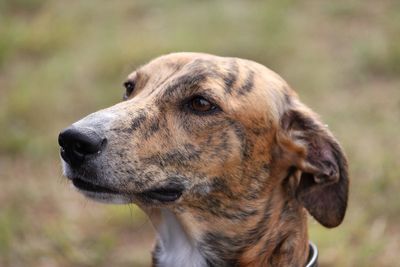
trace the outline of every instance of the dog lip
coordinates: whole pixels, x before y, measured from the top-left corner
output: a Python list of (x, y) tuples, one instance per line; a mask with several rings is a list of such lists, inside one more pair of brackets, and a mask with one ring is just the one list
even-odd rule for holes
[(117, 191), (103, 186), (97, 185), (95, 184), (79, 178), (75, 178), (71, 180), (73, 181), (72, 182), (75, 187), (81, 190), (90, 192), (99, 193), (119, 194), (121, 193)]
[(139, 196), (147, 200), (155, 200), (161, 202), (172, 202), (178, 200), (181, 196), (183, 192), (184, 188), (180, 187), (163, 187), (161, 188), (153, 189), (145, 191), (140, 193)]

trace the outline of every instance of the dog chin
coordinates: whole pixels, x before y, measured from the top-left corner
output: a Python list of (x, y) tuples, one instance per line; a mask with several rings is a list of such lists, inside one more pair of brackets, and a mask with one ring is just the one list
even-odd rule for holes
[(126, 204), (133, 203), (133, 199), (127, 196), (118, 194), (106, 193), (93, 192), (80, 189), (74, 186), (75, 189), (86, 197), (90, 199), (101, 203), (112, 204)]
[(110, 204), (126, 204), (133, 203), (133, 199), (127, 195), (121, 194), (117, 192), (101, 192), (89, 191), (78, 187), (74, 185), (74, 179), (80, 178), (75, 176), (69, 165), (63, 160), (62, 161), (63, 176), (67, 177), (70, 181), (73, 188), (86, 197), (92, 200), (103, 203)]

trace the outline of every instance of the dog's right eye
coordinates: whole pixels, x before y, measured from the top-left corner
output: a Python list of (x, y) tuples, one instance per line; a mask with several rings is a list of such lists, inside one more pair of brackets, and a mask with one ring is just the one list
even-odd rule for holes
[(219, 111), (220, 109), (218, 106), (205, 98), (201, 96), (196, 96), (192, 98), (186, 103), (186, 108), (199, 115), (204, 115)]
[(125, 100), (130, 96), (134, 89), (135, 85), (136, 84), (132, 81), (128, 81), (123, 84), (126, 90), (125, 95), (124, 93), (123, 99)]

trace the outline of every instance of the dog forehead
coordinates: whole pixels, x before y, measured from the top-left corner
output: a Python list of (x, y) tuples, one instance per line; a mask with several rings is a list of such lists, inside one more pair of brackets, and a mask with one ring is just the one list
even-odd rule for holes
[(128, 79), (134, 79), (137, 77), (137, 73), (149, 75), (150, 76), (166, 74), (171, 70), (179, 70), (187, 64), (192, 61), (196, 60), (205, 60), (212, 61), (216, 63), (223, 60), (224, 58), (208, 54), (198, 53), (180, 52), (182, 53), (173, 53), (165, 55), (160, 56), (152, 60), (146, 64), (142, 66), (137, 70), (131, 73), (128, 77)]
[[(183, 76), (189, 77), (199, 77), (201, 74), (207, 78), (201, 84), (214, 90), (230, 102), (230, 105), (239, 108), (244, 108), (248, 107), (255, 111), (268, 109), (274, 117), (279, 117), (283, 112), (284, 107), (287, 103), (289, 98), (297, 98), (296, 94), (280, 76), (263, 65), (253, 61), (237, 58), (215, 56), (210, 54), (182, 52), (164, 55), (156, 58), (129, 75), (128, 78), (134, 80), (138, 80), (141, 85), (148, 87), (156, 87), (161, 83), (176, 79)], [(229, 89), (231, 88), (239, 90), (239, 93)], [(221, 89), (225, 86), (225, 90)]]
[(192, 62), (196, 60), (203, 60), (207, 61), (214, 62), (217, 64), (220, 64), (227, 58), (204, 53), (179, 52), (181, 53), (173, 53), (165, 55), (163, 55), (154, 59), (148, 63), (145, 67), (154, 68), (161, 66), (169, 65), (170, 66), (181, 66), (185, 65), (190, 62)]

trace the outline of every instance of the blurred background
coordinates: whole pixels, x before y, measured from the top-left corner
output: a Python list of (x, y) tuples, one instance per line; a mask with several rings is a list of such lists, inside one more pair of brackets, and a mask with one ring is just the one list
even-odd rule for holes
[(320, 247), (320, 266), (399, 266), (400, 232), (400, 2), (385, 0), (296, 1), (292, 0), (268, 1), (100, 1), (0, 0), (0, 267), (41, 266), (148, 266), (154, 234), (148, 220), (134, 205), (118, 206), (97, 204), (87, 200), (73, 190), (61, 175), (57, 136), (60, 130), (87, 114), (119, 102), (123, 94), (122, 81), (132, 70), (159, 55), (176, 51), (199, 51), (251, 59), (266, 65), (283, 76), (299, 94), (304, 102), (318, 112), (344, 146), (350, 162), (351, 192), (348, 212), (344, 222), (339, 228), (327, 230), (310, 218), (310, 238)]

